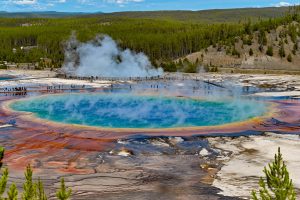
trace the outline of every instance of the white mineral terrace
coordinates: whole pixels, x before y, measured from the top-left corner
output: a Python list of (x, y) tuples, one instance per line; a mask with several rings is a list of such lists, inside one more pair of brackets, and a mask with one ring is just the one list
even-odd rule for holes
[(258, 185), (259, 177), (264, 175), (262, 171), (265, 166), (274, 159), (274, 155), (277, 151), (278, 147), (280, 147), (285, 162), (290, 173), (290, 176), (298, 193), (298, 197), (299, 199), (300, 183), (300, 161), (299, 157), (300, 153), (300, 139), (299, 135), (282, 135), (271, 133), (266, 133), (266, 135), (262, 136), (239, 137), (234, 139), (228, 138), (210, 138), (209, 141), (215, 148), (232, 152), (232, 155), (218, 158), (222, 160), (224, 165), (217, 174), (217, 177), (212, 184), (222, 190), (221, 194), (227, 196), (236, 196), (248, 198), (252, 189), (258, 189)]
[[(275, 88), (281, 90), (288, 90), (290, 91), (272, 92), (268, 92), (258, 93), (254, 95), (261, 96), (293, 96), (298, 97), (300, 94), (300, 76), (294, 75), (268, 75), (238, 74), (216, 74), (212, 73), (194, 74), (170, 73), (166, 73), (165, 76), (168, 77), (178, 77), (191, 78), (201, 80), (206, 80), (226, 86), (228, 83), (237, 85), (242, 86), (251, 86), (267, 88)], [(0, 88), (12, 86), (43, 85), (64, 85), (68, 86), (73, 85), (84, 85), (87, 87), (95, 88), (104, 87), (108, 87), (113, 82), (105, 80), (95, 80), (93, 81), (87, 80), (69, 79), (55, 78), (56, 73), (51, 71), (41, 71), (19, 70), (0, 70), (0, 75), (10, 75), (15, 76), (19, 78), (19, 80), (11, 81), (0, 81)]]

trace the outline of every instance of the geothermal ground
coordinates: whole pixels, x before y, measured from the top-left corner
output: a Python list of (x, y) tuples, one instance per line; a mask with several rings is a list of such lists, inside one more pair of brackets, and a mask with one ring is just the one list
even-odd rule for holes
[[(157, 80), (84, 80), (55, 78), (56, 73), (45, 71), (0, 71), (2, 77), (9, 77), (14, 79), (0, 80), (0, 145), (6, 147), (6, 154), (4, 162), (10, 169), (10, 181), (16, 182), (22, 188), (23, 171), (28, 163), (33, 166), (36, 178), (40, 177), (44, 181), (48, 193), (54, 196), (54, 191), (58, 187), (60, 177), (65, 177), (66, 182), (73, 190), (72, 199), (235, 199), (248, 198), (252, 189), (256, 189), (264, 166), (272, 160), (278, 146), (280, 146), (295, 186), (299, 198), (300, 186), (299, 160), (300, 146), (299, 140), (300, 128), (300, 76), (276, 75), (208, 74), (165, 74), (164, 78)], [(202, 98), (221, 99), (230, 97), (235, 99), (246, 98), (267, 102), (271, 104), (270, 110), (265, 115), (244, 121), (221, 126), (162, 129), (149, 130), (145, 129), (107, 129), (52, 122), (37, 118), (27, 113), (19, 113), (10, 108), (10, 103), (18, 100), (52, 94), (115, 92), (127, 93), (161, 95), (191, 98)]]

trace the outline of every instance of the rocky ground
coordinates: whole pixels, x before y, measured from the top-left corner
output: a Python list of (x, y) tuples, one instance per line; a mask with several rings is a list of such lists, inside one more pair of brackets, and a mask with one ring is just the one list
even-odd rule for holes
[[(217, 161), (216, 158), (219, 153), (215, 150), (210, 148), (206, 138), (192, 138), (188, 139), (169, 137), (171, 138), (152, 138), (124, 140), (120, 140), (115, 148), (108, 152), (100, 152), (96, 154), (94, 158), (98, 161), (93, 173), (79, 174), (50, 174), (43, 170), (42, 172), (36, 171), (35, 177), (39, 176), (44, 182), (49, 194), (52, 194), (58, 186), (60, 177), (64, 177), (67, 185), (73, 189), (72, 199), (175, 199), (236, 199), (231, 197), (226, 197), (220, 194), (221, 190), (211, 185), (215, 175), (221, 166), (221, 162)], [(22, 174), (11, 173), (10, 181), (17, 182), (20, 187), (22, 183), (21, 179)]]
[(290, 135), (270, 133), (264, 133), (263, 135), (259, 136), (240, 137), (232, 138), (209, 138), (209, 143), (214, 147), (224, 152), (228, 152), (228, 156), (219, 157), (217, 160), (222, 160), (224, 165), (218, 173), (212, 185), (222, 190), (221, 194), (228, 196), (236, 196), (246, 198), (250, 197), (248, 192), (258, 188), (259, 176), (263, 177), (264, 175), (262, 171), (263, 167), (273, 159), (278, 147), (280, 147), (286, 164), (290, 173), (290, 177), (293, 181), (295, 187), (299, 198), (300, 196), (300, 175), (299, 171), (300, 163), (298, 156), (300, 152), (300, 139), (299, 135)]
[[(300, 162), (298, 158), (299, 150), (299, 135), (286, 135), (270, 133), (266, 133), (260, 136), (226, 137), (220, 137), (168, 138), (135, 139), (119, 141), (118, 145), (109, 152), (99, 152), (97, 157), (98, 163), (94, 173), (84, 174), (48, 174), (44, 171), (35, 173), (35, 177), (40, 176), (51, 195), (59, 185), (59, 177), (64, 177), (67, 185), (71, 187), (74, 191), (72, 199), (194, 199), (248, 199), (251, 191), (258, 188), (259, 177), (263, 175), (262, 170), (272, 159), (279, 145), (289, 170), (299, 198), (300, 184), (300, 176), (299, 172)], [(16, 182), (21, 186), (21, 174), (12, 173), (9, 180)]]

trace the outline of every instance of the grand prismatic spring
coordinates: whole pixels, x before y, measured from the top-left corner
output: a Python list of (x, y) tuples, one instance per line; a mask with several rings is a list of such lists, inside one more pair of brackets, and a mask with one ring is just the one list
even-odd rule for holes
[(64, 94), (62, 95), (52, 95), (44, 96), (27, 100), (18, 101), (11, 105), (13, 110), (32, 113), (36, 117), (57, 122), (100, 127), (107, 128), (153, 128), (158, 129), (182, 127), (212, 126), (225, 124), (247, 120), (264, 114), (267, 109), (263, 103), (259, 104), (255, 101), (245, 100), (241, 99), (237, 100), (227, 99), (229, 100), (210, 100), (173, 97), (151, 96), (143, 96), (123, 94)]

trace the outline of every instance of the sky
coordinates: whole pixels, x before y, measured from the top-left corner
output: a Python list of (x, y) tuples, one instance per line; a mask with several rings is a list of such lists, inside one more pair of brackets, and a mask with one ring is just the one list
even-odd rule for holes
[(135, 11), (164, 10), (203, 10), (210, 9), (233, 8), (255, 7), (286, 6), (300, 4), (300, 0), (286, 0), (282, 1), (278, 0), (0, 0), (0, 11), (16, 12), (33, 11), (51, 11), (74, 12), (104, 12)]

